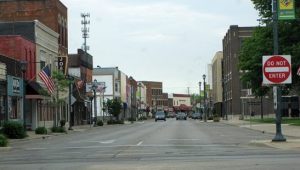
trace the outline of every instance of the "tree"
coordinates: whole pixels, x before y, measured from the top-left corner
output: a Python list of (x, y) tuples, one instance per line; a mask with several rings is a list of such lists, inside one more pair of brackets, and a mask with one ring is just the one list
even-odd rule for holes
[(66, 101), (63, 99), (59, 99), (59, 94), (60, 94), (66, 91), (66, 88), (73, 82), (70, 80), (66, 79), (66, 77), (64, 73), (60, 71), (53, 71), (52, 73), (52, 77), (55, 83), (56, 93), (56, 95), (53, 95), (53, 104), (55, 105), (56, 109), (55, 117), (54, 121), (54, 125), (55, 127), (58, 126), (58, 115), (57, 115), (61, 109), (58, 109), (62, 107), (62, 104)]
[(107, 106), (110, 113), (111, 114), (118, 119), (119, 117), (119, 115), (121, 112), (122, 107), (121, 102), (119, 99), (116, 98), (112, 100), (107, 100)]
[[(259, 14), (262, 19), (262, 23), (264, 26), (257, 27), (254, 31), (253, 36), (247, 39), (243, 42), (242, 47), (240, 52), (239, 65), (240, 69), (245, 71), (242, 77), (243, 82), (249, 83), (252, 89), (253, 93), (257, 96), (263, 96), (269, 91), (269, 87), (262, 87), (262, 55), (273, 55), (273, 43), (272, 20), (272, 0), (252, 0), (256, 9), (259, 11)], [(294, 84), (286, 86), (285, 92), (288, 93), (291, 91), (297, 92), (299, 95), (300, 89), (300, 81), (299, 77), (295, 74), (300, 64), (300, 25), (299, 20), (290, 20), (286, 21), (279, 21), (279, 54), (292, 55), (292, 69), (293, 75), (292, 80)], [(298, 19), (299, 17), (300, 5), (300, 1), (295, 1), (296, 13)]]

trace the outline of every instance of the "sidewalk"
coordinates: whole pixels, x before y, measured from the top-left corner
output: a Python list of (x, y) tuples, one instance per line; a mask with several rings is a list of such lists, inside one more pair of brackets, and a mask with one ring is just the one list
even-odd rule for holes
[[(288, 141), (284, 142), (272, 142), (272, 139), (260, 140), (254, 140), (250, 141), (250, 145), (261, 146), (267, 146), (280, 149), (286, 149), (290, 150), (291, 149), (295, 149), (300, 150), (300, 126), (294, 126), (286, 124), (281, 125), (282, 129), (282, 133)], [(255, 123), (248, 121), (239, 120), (238, 118), (232, 118), (234, 119), (226, 120), (221, 120), (222, 123), (228, 124), (240, 127), (242, 128), (246, 128), (258, 131), (260, 131), (263, 133), (267, 133), (274, 134), (275, 137), (276, 131), (276, 126), (275, 124), (261, 123)]]
[[(52, 136), (57, 136), (69, 134), (78, 132), (82, 132), (93, 129), (97, 128), (101, 128), (107, 126), (117, 126), (115, 125), (110, 125), (98, 126), (94, 127), (92, 124), (92, 126), (88, 124), (87, 125), (83, 125), (75, 126), (72, 127), (73, 130), (68, 130), (68, 128), (66, 133), (52, 133), (52, 132), (48, 130), (48, 134), (43, 134), (45, 135), (39, 134), (35, 134), (35, 131), (27, 131), (27, 135), (29, 136), (23, 139), (9, 139), (10, 143), (22, 141), (26, 141), (34, 139), (43, 139), (48, 138)], [(123, 125), (128, 125), (132, 124), (131, 122), (127, 121), (125, 121)], [(134, 123), (144, 123), (144, 121), (138, 121)]]

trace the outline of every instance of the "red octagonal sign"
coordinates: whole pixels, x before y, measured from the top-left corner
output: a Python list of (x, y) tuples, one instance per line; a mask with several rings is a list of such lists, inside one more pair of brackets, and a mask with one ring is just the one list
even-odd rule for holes
[(273, 56), (263, 56), (263, 84), (290, 84), (291, 82), (291, 56), (289, 55), (275, 55)]

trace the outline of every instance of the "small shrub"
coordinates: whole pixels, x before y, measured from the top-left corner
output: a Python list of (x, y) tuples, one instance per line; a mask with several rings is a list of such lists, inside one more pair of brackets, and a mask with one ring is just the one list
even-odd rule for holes
[(47, 129), (44, 127), (39, 127), (35, 129), (35, 134), (47, 134)]
[(52, 127), (51, 130), (53, 133), (66, 133), (66, 131), (65, 127)]
[(66, 123), (66, 120), (60, 120), (60, 127), (64, 127)]
[(114, 120), (108, 120), (107, 123), (109, 125), (113, 124), (114, 122)]
[(8, 145), (8, 141), (6, 137), (5, 136), (0, 134), (0, 147), (6, 147)]
[(97, 126), (103, 126), (103, 121), (102, 120), (98, 120), (97, 122)]
[(8, 138), (15, 139), (21, 139), (26, 137), (27, 135), (22, 123), (13, 121), (7, 121), (9, 122), (5, 122), (3, 126), (3, 132)]
[(213, 120), (215, 122), (220, 122), (220, 117), (214, 117)]
[(140, 120), (147, 120), (147, 117), (145, 116), (143, 116), (138, 119)]
[(128, 121), (136, 121), (136, 118), (128, 118)]
[(107, 123), (108, 125), (117, 124), (124, 124), (124, 121), (122, 120), (108, 120)]
[(208, 119), (209, 120), (213, 120), (213, 116), (209, 116)]
[(124, 124), (124, 121), (122, 120), (118, 120), (117, 119), (116, 124)]

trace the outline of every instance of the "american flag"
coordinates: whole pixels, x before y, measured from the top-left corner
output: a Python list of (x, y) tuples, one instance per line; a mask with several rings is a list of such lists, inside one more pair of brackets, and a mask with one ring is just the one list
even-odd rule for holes
[(49, 66), (47, 66), (49, 65), (45, 66), (39, 74), (38, 74), (39, 76), (43, 81), (47, 87), (48, 91), (52, 94), (54, 92), (55, 86), (54, 82), (51, 77), (51, 72)]

